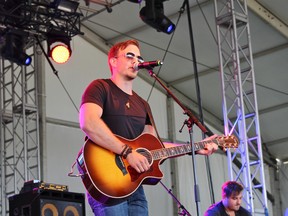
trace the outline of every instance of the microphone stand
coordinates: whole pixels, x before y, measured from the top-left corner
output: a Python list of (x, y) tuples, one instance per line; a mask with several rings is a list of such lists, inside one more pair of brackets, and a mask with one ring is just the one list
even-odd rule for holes
[[(203, 123), (203, 117), (202, 104), (200, 94), (199, 79), (198, 74), (197, 63), (196, 65), (197, 59), (196, 61), (195, 47), (193, 33), (191, 17), (190, 9), (189, 0), (184, 0), (183, 4), (183, 8), (185, 4), (186, 5), (189, 31), (190, 41), (192, 56), (193, 62), (193, 66), (195, 78), (196, 91), (197, 95), (198, 107), (200, 121)], [(212, 182), (211, 172), (210, 163), (208, 157), (206, 156), (205, 158), (206, 168), (208, 179), (208, 185), (210, 190), (210, 194), (211, 202), (213, 203), (215, 202), (214, 193)], [(205, 136), (205, 135), (206, 134), (202, 133), (202, 138), (206, 137)]]
[(195, 148), (193, 139), (192, 135), (193, 131), (192, 129), (194, 124), (195, 124), (201, 129), (203, 133), (209, 136), (213, 135), (212, 132), (207, 130), (198, 119), (194, 116), (190, 110), (185, 107), (175, 95), (171, 92), (169, 88), (166, 87), (153, 71), (153, 67), (149, 67), (145, 68), (147, 69), (151, 77), (153, 77), (166, 91), (174, 100), (183, 110), (183, 113), (189, 117), (189, 120), (186, 120), (184, 124), (186, 124), (188, 127), (190, 139), (190, 143), (192, 151), (192, 161), (194, 181), (194, 187), (195, 199), (197, 211), (197, 215), (199, 216), (200, 214), (200, 206), (199, 208), (200, 198), (198, 182), (196, 174), (196, 167), (195, 152)]
[(174, 200), (175, 201), (177, 202), (179, 210), (181, 210), (181, 212), (179, 212), (179, 215), (187, 216), (191, 216), (191, 215), (187, 210), (180, 202), (172, 192), (172, 190), (167, 188), (162, 182), (161, 180), (160, 182), (164, 188), (165, 188), (169, 195), (170, 194)]
[(183, 110), (184, 112), (184, 114), (188, 115), (190, 119), (188, 120), (192, 121), (190, 122), (196, 124), (202, 131), (205, 134), (209, 136), (213, 135), (212, 132), (207, 130), (205, 126), (203, 126), (201, 122), (194, 116), (190, 110), (185, 107), (175, 95), (171, 92), (169, 88), (166, 87), (153, 71), (153, 68), (151, 67), (147, 69), (151, 77), (153, 77), (166, 91)]

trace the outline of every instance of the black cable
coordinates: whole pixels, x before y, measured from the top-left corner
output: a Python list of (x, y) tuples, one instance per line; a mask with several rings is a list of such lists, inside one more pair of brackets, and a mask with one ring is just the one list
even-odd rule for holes
[[(165, 52), (162, 59), (164, 61), (166, 57), (170, 46), (173, 38), (174, 36), (175, 31), (174, 31), (171, 36), (166, 49), (165, 48)], [(176, 29), (180, 20), (182, 13), (183, 15), (184, 9), (182, 4), (182, 7), (180, 9), (178, 18), (175, 25), (176, 26), (175, 29)], [(156, 82), (156, 81), (155, 79), (152, 85), (151, 89), (147, 98), (147, 101), (149, 101), (149, 99), (155, 86)], [(160, 66), (156, 74), (158, 76), (160, 74), (162, 66)]]
[(41, 49), (52, 70), (54, 74), (55, 74), (64, 90), (68, 96), (73, 105), (77, 111), (78, 113), (79, 111), (79, 110), (73, 100), (63, 83), (60, 78), (58, 74), (58, 71), (57, 71), (49, 58), (49, 57), (45, 51), (37, 35), (35, 37), (37, 41), (37, 42)]
[[(195, 82), (196, 88), (198, 107), (199, 117), (200, 122), (204, 125), (204, 122), (202, 104), (201, 97), (199, 80), (198, 71), (196, 61), (197, 63), (196, 56), (194, 40), (192, 24), (191, 17), (190, 9), (189, 0), (184, 0), (186, 7), (188, 20), (190, 40), (191, 49), (193, 62), (193, 66), (195, 78)], [(205, 157), (207, 175), (208, 177), (208, 183), (210, 194), (211, 202), (215, 203), (214, 197), (214, 193), (212, 181), (211, 170), (210, 163), (208, 157)], [(212, 134), (203, 132), (202, 135), (203, 139), (205, 138), (205, 134), (211, 136)], [(200, 203), (200, 199), (199, 197), (199, 201)], [(197, 184), (194, 185), (197, 186)], [(198, 206), (197, 207), (200, 209)], [(198, 214), (199, 216), (199, 211)]]

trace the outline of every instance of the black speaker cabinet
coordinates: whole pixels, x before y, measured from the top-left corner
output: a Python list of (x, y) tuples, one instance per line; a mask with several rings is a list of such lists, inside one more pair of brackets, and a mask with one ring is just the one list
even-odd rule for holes
[(85, 195), (81, 193), (64, 192), (60, 191), (46, 190), (42, 190), (38, 189), (28, 192), (22, 193), (9, 197), (9, 216), (85, 216)]

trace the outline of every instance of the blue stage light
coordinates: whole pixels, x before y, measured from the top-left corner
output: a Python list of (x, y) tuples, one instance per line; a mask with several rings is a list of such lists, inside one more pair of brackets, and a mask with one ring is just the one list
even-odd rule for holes
[(1, 50), (1, 54), (2, 58), (3, 58), (18, 64), (19, 65), (23, 65), (27, 66), (31, 64), (32, 60), (30, 56), (25, 53), (24, 47), (26, 42), (27, 36), (28, 35), (24, 32), (16, 31), (10, 30), (12, 31), (8, 31), (5, 35), (5, 40), (4, 45)]
[(143, 22), (144, 22), (157, 30), (157, 31), (162, 32), (169, 34), (170, 34), (174, 31), (176, 27), (164, 14), (163, 1), (161, 0), (159, 0), (154, 2), (155, 1), (149, 2), (151, 1), (146, 1), (146, 6), (141, 9), (140, 12), (140, 16)]

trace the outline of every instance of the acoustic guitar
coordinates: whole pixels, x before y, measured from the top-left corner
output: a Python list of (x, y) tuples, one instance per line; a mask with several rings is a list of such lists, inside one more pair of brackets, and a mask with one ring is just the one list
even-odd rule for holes
[[(160, 163), (165, 159), (178, 156), (184, 155), (192, 152), (191, 145), (181, 145), (169, 148), (165, 148), (159, 139), (150, 134), (145, 133), (132, 140), (126, 139), (120, 136), (117, 136), (122, 142), (130, 146), (139, 153), (146, 157), (150, 164), (150, 169), (143, 173), (139, 173), (130, 166), (124, 158), (96, 144), (88, 139), (85, 143), (81, 152), (77, 159), (79, 170), (80, 171), (83, 183), (87, 190), (93, 198), (102, 203), (111, 204), (119, 199), (125, 198), (132, 194), (141, 184), (155, 185), (160, 181), (163, 175), (159, 168)], [(239, 143), (237, 138), (233, 135), (228, 136), (217, 136), (216, 139), (194, 143), (194, 150), (197, 151), (205, 148), (205, 144), (215, 142), (220, 148), (237, 148)]]

